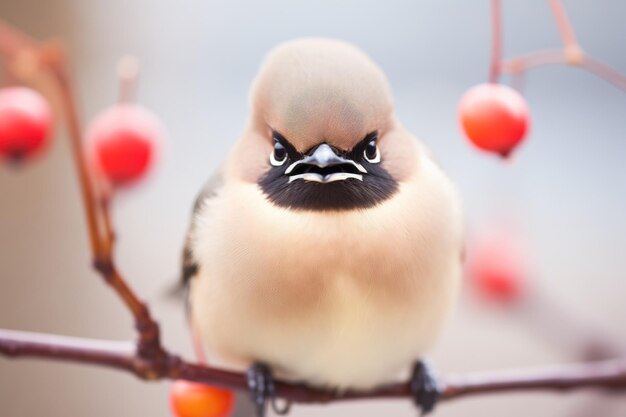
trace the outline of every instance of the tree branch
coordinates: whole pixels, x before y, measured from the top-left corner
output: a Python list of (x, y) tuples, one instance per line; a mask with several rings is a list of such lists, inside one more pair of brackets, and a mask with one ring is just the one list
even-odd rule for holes
[[(184, 361), (176, 356), (166, 353), (167, 360), (157, 366), (147, 359), (134, 355), (132, 343), (96, 341), (92, 340), (4, 330), (0, 330), (0, 354), (14, 358), (29, 357), (68, 361), (114, 368), (130, 372), (143, 379), (183, 379), (247, 391), (245, 374), (221, 370)], [(626, 389), (626, 358), (612, 360), (556, 366), (548, 369), (489, 372), (444, 377), (440, 381), (444, 390), (442, 399), (449, 400), (472, 395), (505, 392), (537, 390), (561, 391), (586, 388), (607, 389)], [(393, 398), (408, 398), (412, 395), (408, 383), (397, 383), (362, 392), (352, 391), (340, 393), (312, 388), (303, 385), (277, 381), (276, 386), (279, 397), (299, 403), (323, 403), (346, 400)]]
[(134, 317), (135, 326), (139, 334), (138, 353), (140, 357), (150, 357), (153, 362), (158, 358), (164, 359), (159, 334), (159, 326), (151, 316), (148, 306), (137, 296), (117, 269), (112, 253), (114, 233), (110, 220), (110, 194), (103, 180), (92, 175), (89, 170), (85, 159), (84, 140), (74, 92), (67, 65), (67, 60), (61, 43), (53, 41), (39, 46), (13, 27), (0, 20), (0, 50), (10, 59), (17, 59), (23, 51), (27, 51), (34, 55), (33, 64), (29, 66), (27, 73), (15, 73), (18, 78), (38, 79), (53, 95), (62, 108), (62, 113), (69, 135), (72, 154), (79, 180), (83, 204), (86, 213), (88, 233), (94, 268), (99, 272), (106, 283), (115, 291)]
[(580, 46), (576, 38), (574, 29), (569, 20), (560, 0), (548, 0), (550, 6), (554, 15), (557, 26), (563, 42), (563, 48), (558, 50), (543, 50), (530, 53), (505, 60), (501, 60), (502, 38), (501, 0), (492, 0), (491, 4), (492, 22), (492, 47), (489, 82), (497, 82), (502, 72), (515, 76), (518, 82), (524, 74), (530, 69), (546, 65), (557, 64), (566, 64), (579, 67), (603, 79), (626, 92), (626, 76), (607, 64), (586, 54)]
[(550, 6), (555, 17), (556, 24), (562, 39), (566, 59), (568, 64), (576, 65), (580, 64), (584, 55), (582, 49), (578, 43), (572, 26), (569, 20), (560, 0), (549, 0)]
[(108, 196), (97, 196), (93, 183), (101, 179), (95, 178), (93, 182), (89, 176), (85, 158), (84, 142), (82, 135), (74, 95), (63, 55), (59, 53), (60, 58), (50, 62), (47, 69), (52, 73), (63, 107), (63, 112), (71, 141), (71, 147), (81, 186), (81, 192), (88, 221), (94, 267), (102, 276), (108, 285), (114, 289), (130, 311), (135, 319), (135, 325), (140, 334), (140, 339), (144, 346), (140, 346), (140, 350), (147, 348), (156, 351), (160, 350), (158, 325), (152, 317), (147, 306), (133, 291), (119, 272), (115, 264), (112, 254), (114, 233), (110, 223), (110, 216), (109, 212), (110, 204)]
[[(568, 58), (565, 51), (560, 50), (544, 50), (531, 53), (503, 61), (501, 68), (503, 72), (515, 75), (521, 74), (533, 68), (554, 64), (569, 64)], [(626, 76), (607, 64), (588, 55), (583, 54), (580, 60), (575, 65), (599, 77), (612, 84), (616, 87), (626, 92)]]
[(132, 369), (134, 346), (130, 343), (121, 342), (99, 341), (94, 340), (7, 330), (0, 330), (0, 354), (9, 357), (34, 357), (91, 364), (128, 370)]

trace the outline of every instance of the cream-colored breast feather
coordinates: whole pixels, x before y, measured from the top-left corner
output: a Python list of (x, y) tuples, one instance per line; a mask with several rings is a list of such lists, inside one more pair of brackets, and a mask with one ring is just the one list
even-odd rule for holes
[[(372, 208), (346, 211), (310, 211), (281, 208), (270, 203), (256, 184), (226, 176), (222, 188), (198, 210), (191, 247), (200, 269), (191, 283), (190, 301), (193, 324), (200, 332), (211, 361), (241, 370), (256, 361), (268, 363), (278, 376), (336, 388), (366, 388), (388, 381), (421, 357), (434, 340), (457, 296), (460, 278), (462, 228), (460, 210), (455, 191), (445, 176), (424, 151), (414, 152), (419, 169), (399, 183), (399, 189), (393, 197)], [(416, 140), (411, 140), (415, 149), (419, 146)]]

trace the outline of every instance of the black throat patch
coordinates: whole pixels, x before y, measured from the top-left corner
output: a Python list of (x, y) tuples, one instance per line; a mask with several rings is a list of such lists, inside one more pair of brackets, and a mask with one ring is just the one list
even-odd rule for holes
[(271, 166), (268, 172), (257, 183), (270, 202), (281, 207), (304, 210), (321, 211), (363, 209), (373, 207), (388, 199), (398, 191), (398, 184), (384, 168), (378, 163), (369, 163), (363, 156), (367, 140), (362, 141), (352, 150), (342, 155), (359, 163), (368, 171), (362, 175), (362, 181), (354, 178), (326, 183), (307, 181), (300, 179), (289, 182), (289, 175), (285, 175), (285, 171), (290, 164), (301, 159), (304, 155), (299, 153), (280, 135), (275, 132), (275, 140), (279, 140), (287, 151), (287, 162), (281, 166)]

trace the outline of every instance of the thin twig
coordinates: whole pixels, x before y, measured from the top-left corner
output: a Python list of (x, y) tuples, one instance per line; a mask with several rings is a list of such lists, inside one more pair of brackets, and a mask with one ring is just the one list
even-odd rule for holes
[(108, 245), (103, 249), (108, 253), (112, 253), (115, 240), (115, 233), (112, 225), (111, 212), (111, 195), (108, 193), (103, 193), (100, 198), (100, 211), (102, 212), (103, 224), (104, 241)]
[(502, 72), (513, 74), (521, 74), (533, 68), (540, 66), (552, 64), (562, 64), (566, 63), (563, 51), (561, 50), (548, 49), (534, 52), (519, 56), (503, 61), (501, 66)]
[[(564, 52), (560, 50), (544, 50), (531, 53), (503, 61), (501, 68), (503, 72), (515, 75), (522, 74), (531, 69), (545, 65), (560, 64), (564, 64), (568, 63), (567, 58)], [(599, 77), (612, 84), (616, 87), (626, 92), (626, 76), (607, 64), (588, 55), (584, 55), (582, 61), (577, 65), (582, 69), (587, 71)]]
[[(134, 356), (131, 344), (118, 343), (0, 330), (0, 354), (13, 357), (32, 357), (76, 362), (111, 367), (128, 371), (144, 379), (183, 379), (241, 390), (247, 390), (246, 378), (244, 374), (226, 371), (187, 362), (168, 353), (164, 366), (158, 369), (144, 359)], [(538, 390), (562, 391), (585, 388), (608, 389), (626, 389), (626, 358), (591, 363), (569, 364), (536, 370), (487, 372), (443, 377), (440, 381), (444, 390), (442, 400), (449, 400), (472, 395), (503, 392)], [(384, 386), (368, 391), (349, 391), (345, 392), (327, 391), (287, 382), (276, 382), (278, 397), (301, 403), (325, 403), (335, 401), (382, 398), (408, 398), (411, 394), (409, 383), (397, 383)]]
[(500, 71), (508, 73), (516, 77), (521, 77), (530, 69), (546, 65), (557, 64), (565, 64), (577, 66), (605, 80), (626, 93), (626, 76), (611, 66), (586, 54), (580, 46), (576, 38), (574, 30), (568, 18), (560, 0), (549, 0), (564, 46), (562, 50), (543, 50), (516, 57), (501, 62), (498, 56), (499, 67), (494, 64), (495, 57), (498, 53), (502, 37), (500, 25), (500, 6), (498, 0), (492, 0), (493, 30), (493, 45), (490, 81), (494, 81), (494, 68), (498, 68), (495, 77), (499, 79)]
[(135, 101), (137, 92), (137, 88), (139, 73), (139, 64), (137, 58), (131, 55), (126, 55), (120, 59), (117, 66), (118, 88), (119, 89), (118, 96), (118, 103), (131, 103)]
[(489, 81), (491, 83), (497, 83), (500, 77), (502, 49), (502, 39), (501, 8), (501, 4), (500, 0), (492, 0), (491, 4), (492, 22), (492, 42), (491, 59)]
[[(73, 90), (67, 71), (64, 64), (65, 59), (61, 58), (57, 63), (49, 68), (53, 76), (51, 79), (55, 82), (56, 91), (63, 109), (63, 115), (68, 132), (74, 161), (77, 171), (80, 184), (82, 200), (87, 220), (90, 244), (92, 253), (95, 259), (102, 257), (103, 250), (99, 228), (99, 221), (94, 189), (90, 179), (84, 155), (82, 133), (82, 128), (80, 124), (80, 120)], [(60, 50), (59, 54), (64, 54)]]
[(63, 114), (67, 127), (74, 159), (77, 169), (87, 220), (89, 239), (92, 253), (97, 257), (101, 251), (98, 213), (95, 206), (94, 191), (87, 170), (82, 147), (82, 131), (71, 83), (69, 79), (65, 63), (66, 59), (61, 43), (55, 42), (41, 45), (0, 19), (0, 51), (9, 61), (21, 59), (26, 54), (29, 59), (28, 74), (13, 74), (17, 77), (39, 78), (46, 84), (52, 83), (54, 85), (48, 86), (64, 109)]
[(580, 65), (580, 67), (590, 72), (612, 84), (626, 93), (626, 77), (616, 69), (602, 62), (587, 55), (585, 55), (584, 59)]
[(560, 0), (549, 0), (550, 6), (555, 17), (556, 23), (564, 45), (565, 56), (569, 64), (576, 65), (580, 64), (584, 55), (583, 51), (576, 39), (574, 31)]
[(108, 200), (101, 208), (97, 203), (101, 198), (96, 194), (86, 166), (85, 153), (83, 146), (82, 131), (79, 123), (78, 114), (70, 81), (64, 65), (65, 60), (59, 60), (57, 64), (50, 67), (58, 88), (70, 136), (72, 147), (71, 147), (80, 180), (82, 197), (88, 221), (94, 266), (111, 288), (115, 290), (132, 314), (135, 320), (136, 327), (140, 334), (141, 343), (140, 350), (149, 350), (160, 351), (160, 346), (158, 325), (151, 316), (147, 306), (139, 298), (130, 287), (116, 268), (112, 254), (112, 245), (113, 231), (110, 224), (109, 205)]
[(32, 39), (1, 20), (0, 21), (0, 50), (2, 54), (9, 56), (15, 55), (26, 47), (33, 47), (37, 44)]

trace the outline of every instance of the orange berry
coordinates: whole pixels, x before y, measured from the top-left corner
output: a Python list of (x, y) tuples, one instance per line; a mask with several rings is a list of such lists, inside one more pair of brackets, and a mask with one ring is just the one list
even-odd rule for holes
[(191, 382), (183, 380), (178, 380), (173, 383), (170, 393), (170, 402), (173, 413), (177, 417), (226, 417), (230, 415), (234, 406), (234, 395), (232, 391), (204, 384)]

